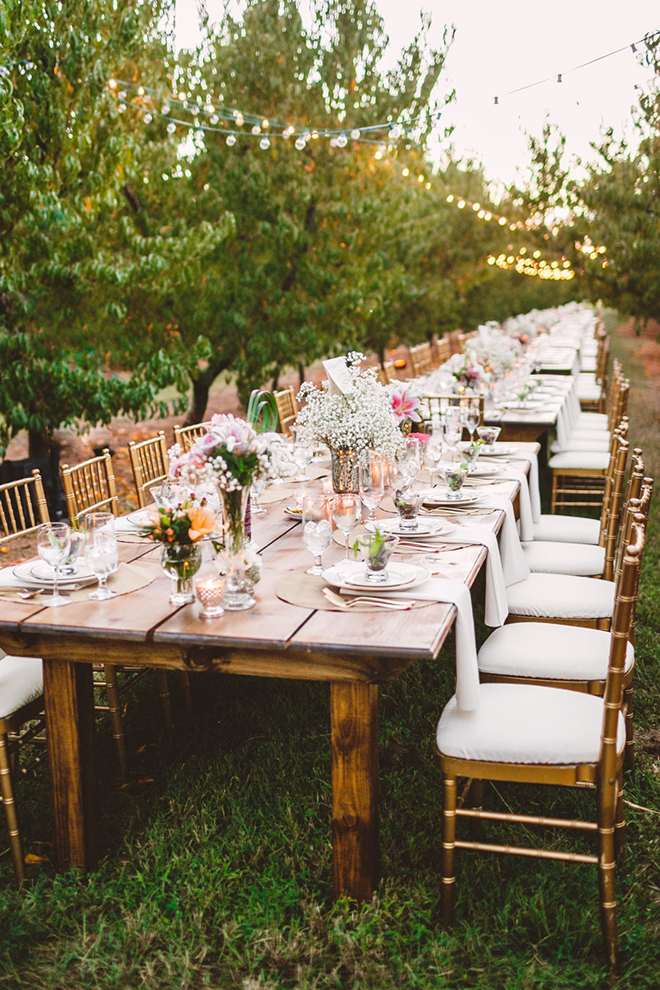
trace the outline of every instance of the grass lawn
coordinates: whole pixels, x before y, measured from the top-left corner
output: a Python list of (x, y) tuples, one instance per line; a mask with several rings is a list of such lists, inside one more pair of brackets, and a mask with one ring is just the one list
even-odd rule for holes
[[(439, 924), (440, 780), (434, 757), (434, 726), (453, 687), (453, 654), (447, 648), (436, 662), (418, 665), (381, 692), (381, 808), (382, 880), (370, 904), (331, 903), (331, 881), (328, 687), (309, 683), (196, 675), (193, 680), (198, 717), (171, 739), (161, 731), (155, 683), (144, 680), (129, 701), (125, 719), (133, 771), (130, 785), (119, 788), (109, 727), (99, 724), (102, 836), (106, 857), (94, 874), (55, 876), (47, 860), (33, 865), (24, 891), (16, 890), (8, 854), (0, 857), (0, 988), (101, 988), (105, 990), (203, 988), (429, 988), (508, 990), (606, 987), (601, 944), (595, 868), (458, 851), (457, 925), (449, 932)], [(639, 740), (637, 774), (627, 781), (626, 798), (646, 811), (627, 806), (628, 853), (618, 872), (619, 921), (623, 973), (613, 986), (628, 990), (656, 990), (660, 985), (660, 571), (660, 500), (656, 496), (647, 546), (637, 626), (636, 726)], [(648, 410), (659, 383), (647, 380), (634, 354), (636, 341), (615, 336), (614, 347), (632, 381), (630, 435), (634, 445), (643, 446), (649, 471), (658, 476), (660, 445)], [(488, 791), (489, 806), (576, 816), (590, 812), (593, 795), (501, 787)], [(49, 857), (49, 821), (46, 773), (18, 785), (18, 799), (27, 853)], [(493, 826), (493, 834), (514, 842), (513, 833)]]

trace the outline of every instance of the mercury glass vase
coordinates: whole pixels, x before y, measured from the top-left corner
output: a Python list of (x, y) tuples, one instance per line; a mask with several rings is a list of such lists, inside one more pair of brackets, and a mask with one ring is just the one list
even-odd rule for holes
[(359, 460), (357, 451), (351, 448), (344, 448), (340, 449), (331, 449), (332, 479), (333, 491), (338, 494), (353, 493), (359, 493)]

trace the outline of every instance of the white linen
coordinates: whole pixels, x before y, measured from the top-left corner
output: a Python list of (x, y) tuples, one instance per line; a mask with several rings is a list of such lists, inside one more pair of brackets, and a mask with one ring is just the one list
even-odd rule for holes
[[(525, 472), (516, 469), (512, 466), (507, 466), (503, 472), (503, 477), (508, 479), (517, 481), (520, 487), (519, 499), (520, 513), (520, 527), (521, 537), (523, 541), (529, 541), (533, 540), (533, 529), (534, 521), (531, 502), (530, 488), (527, 476)], [(492, 494), (497, 494), (497, 489), (495, 488)]]
[(536, 453), (530, 451), (518, 449), (512, 457), (512, 460), (526, 460), (529, 464), (529, 471), (526, 477), (530, 498), (532, 519), (534, 524), (539, 522), (541, 514), (541, 504), (539, 484), (539, 478), (538, 457)]
[(440, 542), (461, 544), (466, 543), (481, 544), (487, 548), (488, 554), (486, 563), (485, 624), (492, 627), (502, 626), (508, 617), (507, 596), (499, 546), (495, 534), (483, 527), (459, 525), (450, 533), (442, 536)]
[[(437, 725), (436, 741), (442, 755), (462, 759), (529, 764), (572, 765), (579, 763), (595, 763), (600, 757), (604, 704), (602, 698), (579, 692), (544, 686), (494, 683), (481, 685), (478, 710), (461, 711), (454, 696), (446, 706)], [(617, 751), (622, 752), (625, 745), (625, 721), (620, 713), (617, 728)]]
[(489, 493), (482, 496), (478, 505), (485, 507), (499, 509), (505, 513), (504, 521), (500, 531), (499, 543), (503, 574), (507, 587), (528, 577), (530, 573), (524, 554), (518, 533), (512, 502), (507, 498)]
[(418, 587), (402, 591), (386, 593), (382, 597), (440, 602), (455, 605), (457, 612), (455, 625), (456, 641), (456, 702), (461, 711), (472, 711), (479, 705), (480, 686), (478, 672), (474, 622), (471, 598), (469, 588), (463, 582), (435, 577), (428, 580)]

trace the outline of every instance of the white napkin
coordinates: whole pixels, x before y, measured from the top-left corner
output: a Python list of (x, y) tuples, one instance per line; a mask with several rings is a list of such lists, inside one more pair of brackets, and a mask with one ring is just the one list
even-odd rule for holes
[(26, 587), (26, 584), (16, 577), (13, 572), (13, 568), (11, 565), (0, 569), (0, 590), (9, 590), (22, 589)]
[(479, 505), (483, 507), (501, 509), (506, 515), (500, 533), (499, 545), (503, 573), (506, 586), (519, 582), (529, 576), (530, 572), (518, 534), (512, 502), (508, 498), (490, 493), (482, 495)]
[(532, 519), (534, 523), (539, 523), (541, 514), (541, 505), (539, 483), (539, 479), (538, 458), (536, 453), (524, 450), (518, 450), (513, 457), (514, 460), (526, 460), (530, 466), (527, 476), (527, 485), (529, 493)]
[[(517, 481), (520, 487), (520, 521), (522, 540), (528, 542), (534, 538), (534, 532), (533, 528), (534, 522), (531, 503), (530, 488), (528, 482), (527, 475), (522, 471), (518, 470), (511, 466), (507, 466), (504, 473), (504, 477), (508, 479)], [(497, 489), (492, 494), (498, 494)]]
[(503, 625), (508, 615), (506, 588), (499, 547), (495, 534), (482, 527), (457, 525), (451, 533), (443, 535), (440, 542), (450, 544), (474, 543), (485, 546), (488, 551), (486, 566), (485, 614), (484, 618), (485, 624), (491, 627), (498, 627)]
[(431, 601), (453, 604), (457, 611), (455, 627), (456, 631), (456, 696), (459, 709), (467, 711), (477, 709), (479, 699), (479, 678), (473, 613), (469, 589), (463, 582), (438, 577), (430, 579), (419, 586), (408, 590), (386, 593), (383, 597)]

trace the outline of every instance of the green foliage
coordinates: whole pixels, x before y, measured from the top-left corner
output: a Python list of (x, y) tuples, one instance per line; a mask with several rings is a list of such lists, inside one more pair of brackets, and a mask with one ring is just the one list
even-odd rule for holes
[(246, 412), (246, 419), (254, 428), (258, 432), (276, 432), (278, 423), (278, 411), (274, 396), (271, 392), (256, 389), (251, 392)]

